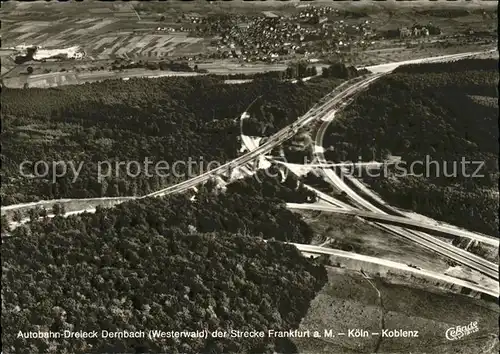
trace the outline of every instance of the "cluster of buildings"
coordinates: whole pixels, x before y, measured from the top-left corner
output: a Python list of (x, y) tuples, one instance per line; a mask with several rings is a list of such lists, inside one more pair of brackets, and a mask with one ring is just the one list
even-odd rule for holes
[(290, 59), (297, 55), (319, 55), (338, 50), (348, 49), (354, 46), (366, 46), (375, 35), (370, 26), (370, 21), (354, 21), (334, 20), (327, 17), (333, 12), (339, 11), (328, 7), (308, 7), (293, 17), (272, 16), (268, 14), (258, 17), (241, 17), (233, 21), (225, 17), (208, 19), (190, 19), (204, 25), (197, 28), (196, 35), (214, 35), (212, 45), (216, 48), (215, 52), (204, 54), (205, 58), (237, 58), (242, 61), (247, 62), (261, 61), (272, 62)]
[(440, 27), (436, 26), (429, 22), (428, 24), (424, 25), (419, 24), (415, 24), (409, 28), (405, 26), (394, 29), (390, 29), (383, 32), (383, 37), (389, 39), (397, 39), (395, 38), (404, 39), (419, 38), (423, 38), (436, 35), (441, 35), (442, 33)]
[(429, 36), (430, 32), (429, 31), (426, 27), (422, 27), (422, 28), (415, 27), (412, 29), (410, 29), (406, 27), (399, 28), (399, 32), (400, 38), (416, 37)]
[(283, 16), (267, 11), (258, 16), (236, 15), (202, 16), (198, 14), (183, 15), (183, 27), (194, 36), (208, 38), (212, 38), (210, 46), (211, 50), (191, 56), (186, 60), (225, 59), (236, 59), (242, 62), (280, 62), (301, 57), (312, 57), (319, 58), (329, 55), (334, 52), (348, 52), (353, 49), (365, 49), (374, 44), (376, 40), (386, 38), (423, 38), (441, 33), (440, 29), (430, 23), (424, 26), (416, 24), (410, 27), (402, 27), (386, 31), (376, 30), (372, 21), (366, 18), (366, 14), (358, 13), (347, 13), (331, 7), (319, 7), (306, 5), (296, 14), (289, 16)]
[(309, 6), (305, 8), (307, 9), (301, 11), (298, 15), (292, 16), (291, 20), (299, 22), (307, 22), (313, 24), (320, 24), (328, 21), (328, 15), (333, 14), (338, 14), (339, 10), (328, 7), (315, 7)]

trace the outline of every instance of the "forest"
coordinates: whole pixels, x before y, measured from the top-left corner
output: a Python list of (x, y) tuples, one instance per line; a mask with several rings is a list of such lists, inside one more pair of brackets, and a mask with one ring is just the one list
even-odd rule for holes
[[(316, 201), (316, 195), (308, 189), (293, 175), (288, 175), (285, 181), (281, 181), (281, 175), (272, 167), (268, 170), (260, 170), (257, 175), (234, 181), (222, 190), (213, 179), (198, 187), (198, 193), (190, 191), (180, 194), (176, 194), (167, 198), (153, 199), (150, 203), (150, 210), (143, 216), (162, 229), (165, 225), (175, 226), (186, 232), (194, 227), (204, 232), (210, 232), (222, 229), (232, 233), (248, 230), (257, 235), (274, 235), (275, 240), (303, 243), (309, 243), (312, 238), (312, 233), (305, 223), (296, 218), (292, 212), (285, 208), (284, 202), (306, 203)], [(48, 222), (47, 214), (64, 215), (64, 207), (59, 204), (55, 204), (51, 211), (40, 208), (33, 208), (25, 215), (14, 217), (14, 221), (18, 221), (27, 216), (32, 222), (41, 219)], [(129, 204), (125, 210), (121, 210), (121, 206), (116, 206), (116, 215), (123, 213), (132, 217), (139, 216), (143, 213), (143, 209), (136, 209), (135, 204)], [(2, 232), (9, 232), (8, 223), (4, 222), (2, 226)], [(198, 224), (191, 224), (189, 220), (197, 220)], [(12, 235), (16, 236), (19, 231), (16, 230)], [(254, 224), (252, 220), (260, 222)], [(164, 210), (170, 210), (167, 214)]]
[[(366, 177), (365, 181), (388, 202), (448, 222), (490, 235), (498, 235), (498, 135), (498, 60), (487, 60), (471, 59), (447, 63), (423, 64), (400, 67), (392, 74), (377, 81), (365, 92), (360, 95), (331, 125), (325, 137), (324, 146), (334, 148), (325, 154), (329, 161), (358, 161), (358, 155), (365, 161), (386, 160), (393, 156), (401, 157), (407, 168), (415, 161), (436, 161), (434, 165), (424, 166), (402, 176), (389, 169), (389, 175), (375, 178)], [(478, 178), (471, 177), (479, 165)]]
[[(129, 176), (122, 166), (101, 182), (97, 180), (98, 163), (104, 161), (111, 163), (137, 161), (141, 163), (147, 159), (154, 162), (165, 161), (171, 165), (176, 161), (201, 160), (223, 163), (236, 157), (241, 145), (238, 139), (240, 133), (239, 116), (260, 95), (260, 105), (273, 108), (273, 115), (267, 114), (263, 121), (245, 122), (245, 129), (269, 134), (289, 124), (303, 114), (316, 102), (340, 83), (340, 79), (319, 77), (304, 83), (284, 82), (268, 76), (257, 78), (251, 83), (226, 85), (221, 78), (205, 77), (113, 80), (96, 83), (47, 89), (2, 89), (2, 131), (3, 148), (1, 154), (4, 174), (1, 189), (2, 205), (47, 199), (143, 195), (166, 186), (179, 182), (187, 172), (181, 167), (178, 171), (179, 177), (142, 173), (135, 177)], [(43, 178), (21, 177), (20, 164), (24, 161), (32, 161), (23, 173), (28, 176), (35, 172), (34, 162), (72, 161), (76, 164), (82, 163), (82, 169), (75, 181), (71, 170), (60, 178), (51, 171)], [(197, 174), (201, 167), (196, 165), (193, 172)]]
[(193, 202), (188, 195), (143, 199), (125, 203), (111, 209), (98, 208), (95, 213), (45, 219), (16, 228), (2, 246), (2, 325), (3, 329), (3, 352), (62, 353), (109, 352), (224, 353), (297, 353), (292, 341), (266, 338), (219, 338), (127, 339), (31, 339), (17, 338), (18, 331), (103, 330), (112, 331), (122, 329), (133, 331), (153, 329), (172, 330), (285, 330), (297, 328), (311, 301), (327, 280), (325, 268), (302, 256), (295, 247), (274, 240), (309, 242), (313, 231), (298, 216), (284, 208), (284, 200), (303, 201), (311, 197), (295, 178), (290, 177), (282, 184), (275, 178), (261, 176), (263, 183), (249, 177), (230, 185), (223, 194), (210, 183), (201, 188)]
[[(243, 133), (250, 136), (270, 136), (277, 132), (281, 126), (276, 126), (275, 120), (282, 121), (284, 116), (287, 114), (285, 108), (274, 102), (270, 102), (259, 98), (247, 108), (247, 112), (251, 116), (244, 120), (242, 127)], [(333, 80), (339, 83), (344, 81), (370, 73), (365, 69), (358, 70), (352, 66), (348, 66), (339, 62), (335, 62), (322, 69), (321, 73), (321, 77), (325, 79)], [(277, 74), (280, 80), (284, 77), (289, 79), (292, 78), (301, 78), (318, 75), (315, 66), (308, 66), (306, 62), (301, 61), (289, 65), (285, 72), (279, 72), (265, 73), (271, 77), (276, 77)], [(305, 85), (302, 81), (298, 85)], [(317, 96), (317, 102), (321, 97)], [(314, 78), (312, 82), (318, 79)]]

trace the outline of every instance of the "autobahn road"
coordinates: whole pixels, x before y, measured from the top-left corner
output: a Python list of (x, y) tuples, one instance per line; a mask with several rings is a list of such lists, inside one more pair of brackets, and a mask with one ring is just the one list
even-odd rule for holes
[[(436, 238), (422, 232), (411, 231), (397, 226), (386, 225), (376, 221), (375, 224), (395, 234), (402, 236), (434, 251), (444, 255), (456, 261), (491, 277), (498, 280), (498, 265), (488, 261), (482, 258), (464, 250), (449, 244)], [(344, 192), (360, 209), (364, 209), (377, 214), (387, 216), (388, 214), (365, 200), (353, 190), (338, 176), (331, 169), (324, 169), (325, 176), (340, 190)], [(430, 228), (435, 225), (429, 225)], [(322, 153), (317, 154), (322, 156)]]
[[(378, 227), (397, 235), (402, 236), (414, 242), (456, 261), (493, 278), (498, 280), (498, 265), (457, 247), (456, 247), (438, 239), (422, 232), (411, 231), (397, 226), (387, 225), (379, 221), (375, 223)], [(333, 175), (333, 183), (341, 190), (345, 191), (350, 198), (355, 192), (349, 189), (349, 187), (337, 176), (330, 170), (329, 170)], [(380, 215), (388, 216), (387, 214), (368, 209), (368, 210)], [(431, 228), (433, 225), (429, 225)]]
[(317, 204), (291, 203), (287, 203), (287, 207), (291, 209), (314, 210), (345, 214), (358, 216), (365, 219), (385, 221), (407, 226), (413, 226), (417, 228), (427, 229), (431, 231), (435, 231), (444, 234), (463, 237), (478, 241), (492, 246), (499, 247), (500, 241), (495, 238), (452, 227), (440, 225), (433, 225), (428, 223), (399, 216), (387, 215), (382, 215), (378, 213), (364, 211), (362, 210), (348, 209)]
[[(377, 221), (375, 224), (393, 233), (409, 239), (423, 246), (431, 249), (473, 269), (477, 270), (495, 279), (498, 279), (498, 265), (484, 259), (471, 253), (442, 241), (425, 233), (407, 230), (401, 227), (385, 225)], [(363, 198), (347, 185), (342, 178), (329, 169), (322, 169), (325, 175), (337, 188), (345, 193), (360, 209), (386, 216), (390, 214), (388, 214)], [(329, 125), (335, 116), (335, 110), (332, 112), (327, 112), (317, 133), (315, 140), (316, 147), (315, 152), (316, 157), (319, 163), (327, 163), (322, 150), (324, 135)], [(395, 216), (407, 217), (399, 211)], [(462, 54), (459, 58), (466, 56)], [(348, 174), (344, 174), (349, 178)], [(434, 61), (434, 58), (429, 61)], [(435, 225), (428, 225), (431, 227)]]
[[(350, 95), (364, 88), (380, 75), (371, 75), (361, 78), (357, 78), (343, 83), (325, 97), (332, 97), (320, 105), (316, 105), (304, 115), (291, 125), (282, 129), (274, 135), (264, 144), (232, 161), (198, 176), (180, 183), (138, 198), (131, 197), (119, 198), (109, 198), (65, 199), (18, 204), (2, 207), (2, 213), (8, 210), (12, 211), (20, 208), (41, 206), (50, 204), (80, 201), (84, 201), (90, 204), (94, 201), (96, 205), (99, 201), (116, 200), (115, 205), (128, 200), (150, 197), (155, 197), (182, 192), (208, 180), (214, 176), (229, 173), (236, 168), (243, 166), (247, 163), (253, 161), (260, 156), (269, 152), (275, 147), (293, 136), (298, 128), (305, 126), (319, 115), (331, 109), (331, 107)], [(68, 212), (67, 215), (79, 214), (90, 209), (95, 210), (90, 206), (85, 209)], [(29, 221), (27, 217), (20, 222), (14, 222), (9, 225), (15, 227), (20, 225)], [(348, 87), (339, 93), (337, 92), (344, 87)], [(342, 207), (343, 204), (333, 204)], [(332, 202), (333, 198), (329, 201)]]
[(352, 208), (349, 205), (334, 198), (325, 193), (322, 192), (304, 183), (304, 187), (314, 192), (319, 200), (322, 200), (332, 205), (336, 206), (345, 210), (348, 210)]
[[(154, 192), (143, 197), (156, 197), (183, 191), (208, 180), (214, 176), (230, 172), (230, 171), (254, 160), (259, 156), (268, 153), (274, 148), (295, 135), (296, 130), (302, 128), (322, 114), (330, 110), (337, 104), (349, 96), (354, 94), (368, 86), (371, 82), (377, 79), (381, 75), (377, 74), (365, 77), (361, 80), (357, 79), (352, 80), (353, 83), (344, 90), (336, 95), (328, 101), (322, 104), (318, 107), (314, 107), (290, 126), (285, 127), (269, 138), (266, 142), (255, 149), (227, 163), (193, 178), (170, 187)], [(332, 95), (330, 93), (327, 97)]]
[(413, 268), (405, 264), (379, 258), (357, 254), (340, 250), (317, 246), (291, 243), (302, 252), (313, 254), (330, 255), (374, 264), (378, 264), (386, 267), (393, 268), (431, 278), (441, 281), (461, 286), (483, 293), (499, 298), (499, 289), (492, 289), (484, 287), (468, 281), (449, 276), (439, 273), (417, 268)]
[(154, 197), (183, 192), (199, 184), (204, 182), (217, 175), (222, 175), (242, 166), (271, 151), (272, 149), (293, 136), (298, 128), (305, 126), (319, 115), (326, 111), (330, 110), (333, 105), (342, 100), (347, 96), (352, 94), (365, 87), (378, 76), (374, 75), (350, 80), (341, 84), (323, 99), (324, 103), (316, 105), (304, 115), (291, 125), (280, 130), (265, 143), (253, 150), (217, 168), (175, 185), (157, 191), (141, 197), (120, 197), (112, 198), (108, 197), (94, 198), (68, 198), (16, 204), (14, 205), (2, 206), (1, 211), (3, 216), (6, 212), (13, 212), (16, 210), (29, 209), (37, 207), (49, 208), (56, 203), (67, 204), (75, 202), (82, 202), (86, 206), (80, 210), (73, 210), (74, 213), (82, 212), (86, 209), (92, 208), (98, 205), (102, 202), (110, 202), (114, 205), (127, 201), (149, 197)]

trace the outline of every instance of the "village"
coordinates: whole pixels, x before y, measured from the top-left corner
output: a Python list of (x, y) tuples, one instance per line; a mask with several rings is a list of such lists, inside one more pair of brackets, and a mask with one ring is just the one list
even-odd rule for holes
[(2, 83), (9, 87), (51, 87), (66, 84), (76, 84), (115, 77), (124, 79), (140, 76), (158, 76), (187, 74), (248, 75), (285, 69), (291, 64), (303, 61), (322, 67), (339, 61), (352, 66), (375, 65), (382, 62), (412, 59), (416, 56), (431, 56), (437, 53), (453, 54), (463, 50), (471, 51), (491, 45), (496, 41), (497, 29), (490, 26), (494, 19), (491, 14), (469, 14), (461, 26), (447, 26), (448, 20), (415, 14), (395, 23), (385, 18), (361, 11), (348, 11), (328, 6), (298, 6), (294, 11), (262, 11), (238, 14), (185, 12), (180, 16), (170, 13), (130, 9), (101, 16), (56, 17), (42, 21), (18, 21), (15, 16), (5, 18), (2, 53)]
[(355, 50), (365, 50), (375, 46), (387, 39), (393, 39), (393, 31), (401, 40), (412, 39), (429, 40), (430, 37), (442, 34), (438, 27), (430, 25), (415, 24), (410, 28), (403, 26), (390, 31), (377, 31), (370, 20), (345, 17), (340, 14), (339, 10), (328, 7), (316, 7), (310, 6), (295, 15), (288, 17), (280, 16), (268, 11), (264, 12), (263, 16), (248, 18), (242, 16), (230, 18), (223, 16), (204, 18), (196, 14), (188, 17), (189, 22), (197, 25), (193, 31), (193, 36), (214, 36), (212, 43), (216, 50), (208, 53), (201, 53), (188, 60), (219, 59), (235, 58), (248, 63), (260, 61), (273, 63), (285, 60), (291, 60), (301, 57), (308, 57), (321, 58), (337, 52), (351, 52)]

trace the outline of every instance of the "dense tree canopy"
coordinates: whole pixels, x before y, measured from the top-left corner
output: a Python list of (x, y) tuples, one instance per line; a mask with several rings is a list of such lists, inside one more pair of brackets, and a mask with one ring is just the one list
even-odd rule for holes
[[(245, 128), (259, 133), (264, 125), (268, 135), (288, 124), (307, 111), (319, 98), (333, 89), (341, 81), (321, 78), (304, 83), (294, 84), (267, 77), (258, 78), (250, 83), (227, 85), (219, 78), (207, 77), (112, 80), (96, 83), (50, 89), (2, 90), (3, 132), (2, 160), (4, 175), (1, 192), (3, 205), (35, 200), (68, 197), (76, 198), (110, 196), (143, 195), (181, 180), (188, 175), (187, 167), (178, 164), (177, 175), (161, 176), (141, 167), (138, 177), (133, 177), (138, 171), (136, 162), (128, 166), (131, 173), (126, 173), (126, 165), (116, 166), (120, 162), (126, 163), (137, 161), (142, 167), (147, 158), (155, 164), (165, 160), (171, 167), (175, 161), (186, 162), (190, 159), (195, 162), (192, 175), (205, 170), (200, 161), (222, 163), (235, 158), (240, 147), (238, 140), (240, 130), (238, 117), (258, 96), (262, 96), (259, 105), (274, 107), (272, 118), (267, 114), (252, 122), (246, 122)], [(20, 163), (30, 161), (23, 170), (26, 176), (33, 172), (35, 162), (74, 161), (76, 169), (82, 163), (78, 179), (70, 168), (64, 176), (53, 178), (52, 169), (45, 178), (28, 178), (20, 176)], [(110, 174), (100, 184), (97, 178), (100, 161), (103, 172), (110, 162)]]
[(342, 63), (338, 62), (332, 64), (328, 67), (323, 68), (322, 77), (334, 77), (344, 79), (348, 79), (369, 73), (366, 69), (358, 70), (353, 66), (347, 66)]
[(2, 320), (4, 352), (36, 352), (59, 353), (108, 352), (227, 353), (255, 353), (290, 352), (291, 342), (265, 338), (179, 339), (65, 339), (42, 340), (17, 338), (18, 332), (57, 330), (173, 330), (286, 330), (297, 327), (308, 308), (310, 301), (326, 281), (326, 271), (302, 256), (294, 247), (276, 242), (265, 243), (261, 238), (306, 242), (310, 241), (313, 232), (298, 216), (284, 208), (283, 200), (301, 201), (310, 197), (296, 179), (290, 178), (282, 184), (279, 179), (261, 176), (260, 180), (249, 178), (230, 185), (225, 193), (220, 193), (212, 186), (204, 185), (192, 201), (189, 195), (143, 199), (122, 204), (112, 209), (97, 208), (97, 213), (41, 220), (16, 228), (2, 246)]

